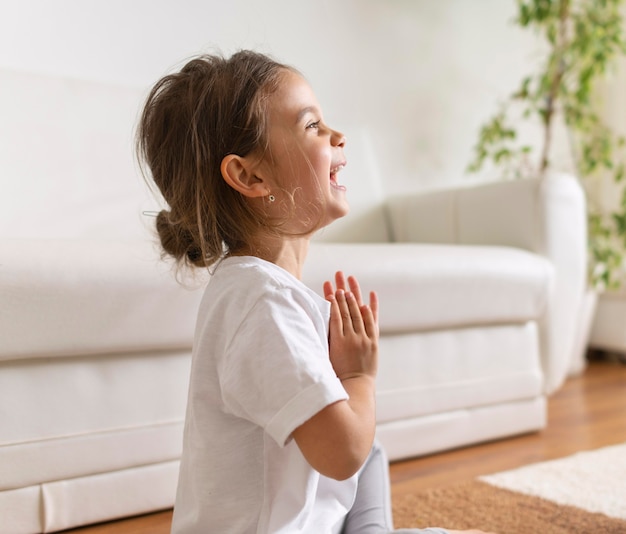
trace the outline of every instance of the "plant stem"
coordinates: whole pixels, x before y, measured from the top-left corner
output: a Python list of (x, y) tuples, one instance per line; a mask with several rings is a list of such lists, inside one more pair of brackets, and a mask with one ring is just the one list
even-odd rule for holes
[(558, 96), (559, 87), (563, 79), (566, 69), (564, 54), (567, 44), (567, 22), (569, 15), (569, 4), (570, 0), (561, 0), (559, 7), (559, 22), (558, 41), (555, 52), (555, 62), (557, 66), (552, 78), (549, 92), (546, 99), (546, 106), (544, 118), (544, 141), (541, 159), (540, 173), (543, 174), (549, 165), (549, 155), (552, 142), (552, 130), (555, 107)]

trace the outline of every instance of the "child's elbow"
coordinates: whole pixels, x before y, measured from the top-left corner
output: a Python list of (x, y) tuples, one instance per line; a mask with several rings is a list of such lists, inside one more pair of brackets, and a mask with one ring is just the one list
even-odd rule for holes
[(339, 481), (347, 480), (357, 473), (365, 461), (362, 455), (336, 455), (328, 462), (324, 462), (325, 465), (313, 466), (319, 473), (326, 477)]
[(357, 473), (359, 468), (354, 469), (350, 468), (344, 468), (340, 469), (333, 470), (327, 473), (320, 473), (329, 478), (339, 481), (343, 481), (350, 478)]

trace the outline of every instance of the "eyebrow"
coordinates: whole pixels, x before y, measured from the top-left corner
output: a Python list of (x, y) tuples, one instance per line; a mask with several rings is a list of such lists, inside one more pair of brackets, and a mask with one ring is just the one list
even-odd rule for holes
[(299, 112), (296, 119), (296, 124), (298, 124), (307, 113), (314, 113), (318, 112), (317, 108), (314, 106), (308, 106), (299, 111)]

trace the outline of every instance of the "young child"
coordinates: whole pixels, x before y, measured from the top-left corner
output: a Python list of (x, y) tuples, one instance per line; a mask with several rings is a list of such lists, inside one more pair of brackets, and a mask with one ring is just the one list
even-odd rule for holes
[[(386, 457), (375, 443), (375, 381), (378, 353), (378, 304), (375, 292), (364, 302), (357, 280), (337, 272), (333, 283), (324, 283), (325, 300), (299, 281), (310, 239), (314, 232), (349, 212), (345, 189), (337, 176), (345, 164), (345, 136), (327, 125), (312, 89), (297, 71), (256, 52), (242, 51), (227, 59), (205, 55), (189, 61), (180, 72), (161, 78), (149, 95), (138, 128), (138, 151), (170, 209), (159, 212), (156, 224), (163, 250), (187, 266), (210, 269), (212, 274), (199, 309), (194, 345), (182, 460), (172, 528), (174, 534), (239, 533), (379, 533), (392, 531)], [(447, 532), (439, 528), (413, 532)]]

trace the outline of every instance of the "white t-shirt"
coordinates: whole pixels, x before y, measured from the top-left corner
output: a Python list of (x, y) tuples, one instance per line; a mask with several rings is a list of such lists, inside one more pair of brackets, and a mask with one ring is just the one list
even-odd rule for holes
[(172, 534), (243, 533), (305, 533), (324, 534), (339, 531), (345, 516), (353, 503), (357, 485), (356, 476), (341, 482), (322, 476), (308, 464), (291, 435), (295, 429), (329, 404), (349, 398), (330, 364), (328, 349), (329, 304), (282, 268), (254, 257), (229, 257), (219, 264), (205, 292), (200, 306), (195, 336), (182, 459), (172, 529)]

